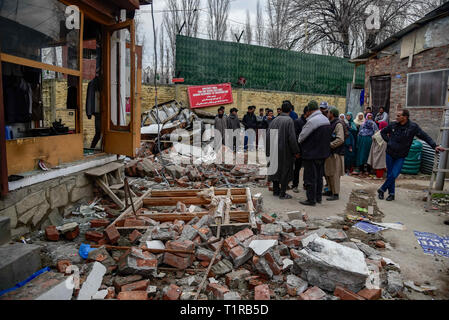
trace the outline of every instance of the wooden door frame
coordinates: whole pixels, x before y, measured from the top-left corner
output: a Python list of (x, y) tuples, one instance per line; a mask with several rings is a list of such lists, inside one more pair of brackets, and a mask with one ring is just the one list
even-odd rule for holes
[[(133, 18), (110, 26), (103, 26), (103, 62), (102, 66), (103, 70), (102, 89), (102, 120), (104, 141), (103, 150), (108, 153), (117, 154), (122, 154), (134, 157), (136, 153), (136, 149), (135, 145), (137, 140), (136, 135), (140, 135), (140, 116), (137, 115), (138, 110), (136, 101), (135, 103), (136, 87), (135, 81), (136, 75), (136, 62), (135, 27)], [(130, 122), (128, 126), (113, 126), (111, 119), (111, 89), (110, 85), (111, 81), (111, 36), (113, 32), (122, 29), (128, 29), (130, 33), (131, 43), (129, 44), (130, 52), (130, 62), (131, 66), (130, 81), (130, 103), (131, 107)], [(114, 145), (111, 144), (114, 140)]]
[[(7, 167), (6, 146), (5, 122), (4, 113), (3, 93), (2, 72), (2, 63), (0, 60), (0, 194), (3, 196), (7, 194), (9, 190), (8, 187), (8, 171)], [(1, 47), (0, 50), (1, 52)]]

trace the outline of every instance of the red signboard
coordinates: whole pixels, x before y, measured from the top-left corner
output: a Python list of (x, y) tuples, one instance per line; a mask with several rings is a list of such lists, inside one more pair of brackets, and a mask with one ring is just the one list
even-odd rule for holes
[(191, 108), (198, 108), (212, 106), (227, 104), (233, 103), (233, 99), (231, 85), (230, 83), (226, 83), (222, 84), (209, 85), (197, 86), (192, 86), (188, 88), (189, 99)]

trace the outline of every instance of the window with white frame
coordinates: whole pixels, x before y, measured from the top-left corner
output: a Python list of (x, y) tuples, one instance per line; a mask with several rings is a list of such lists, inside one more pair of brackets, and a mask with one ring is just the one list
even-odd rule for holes
[(445, 100), (448, 83), (449, 69), (433, 71), (414, 73), (408, 74), (407, 87), (407, 107), (441, 107), (445, 105)]

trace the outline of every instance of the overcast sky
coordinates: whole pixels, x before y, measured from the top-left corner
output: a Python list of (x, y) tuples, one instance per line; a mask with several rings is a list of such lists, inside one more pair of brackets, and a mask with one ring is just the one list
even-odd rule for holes
[[(231, 6), (228, 20), (228, 24), (235, 29), (243, 30), (246, 19), (246, 11), (249, 10), (253, 30), (256, 23), (256, 14), (257, 0), (231, 0)], [(151, 46), (151, 50), (153, 46), (153, 30), (150, 10), (152, 9), (150, 5), (141, 6), (141, 10), (143, 25), (140, 27), (146, 36), (146, 44)], [(164, 12), (160, 12), (166, 9), (165, 0), (156, 0), (154, 4), (154, 15), (156, 28), (162, 28), (162, 24)], [(200, 16), (200, 20), (199, 33), (198, 37), (203, 38), (207, 38), (207, 30), (206, 25), (207, 17), (207, 13), (201, 11)], [(200, 8), (205, 9), (207, 8), (207, 0), (201, 0)], [(148, 62), (149, 57), (144, 57), (144, 65), (148, 65), (149, 61)], [(260, 0), (262, 8), (264, 6), (265, 0)]]

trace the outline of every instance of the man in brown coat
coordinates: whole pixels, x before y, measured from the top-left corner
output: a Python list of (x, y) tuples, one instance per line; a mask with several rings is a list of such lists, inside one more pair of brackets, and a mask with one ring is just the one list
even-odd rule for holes
[(339, 111), (334, 107), (329, 110), (328, 114), (328, 118), (330, 122), (332, 129), (332, 134), (330, 146), (331, 150), (331, 155), (326, 159), (325, 164), (325, 173), (329, 186), (332, 195), (325, 200), (332, 201), (339, 199), (340, 185), (340, 177), (345, 174), (344, 169), (344, 142), (345, 138), (343, 125), (339, 119)]

